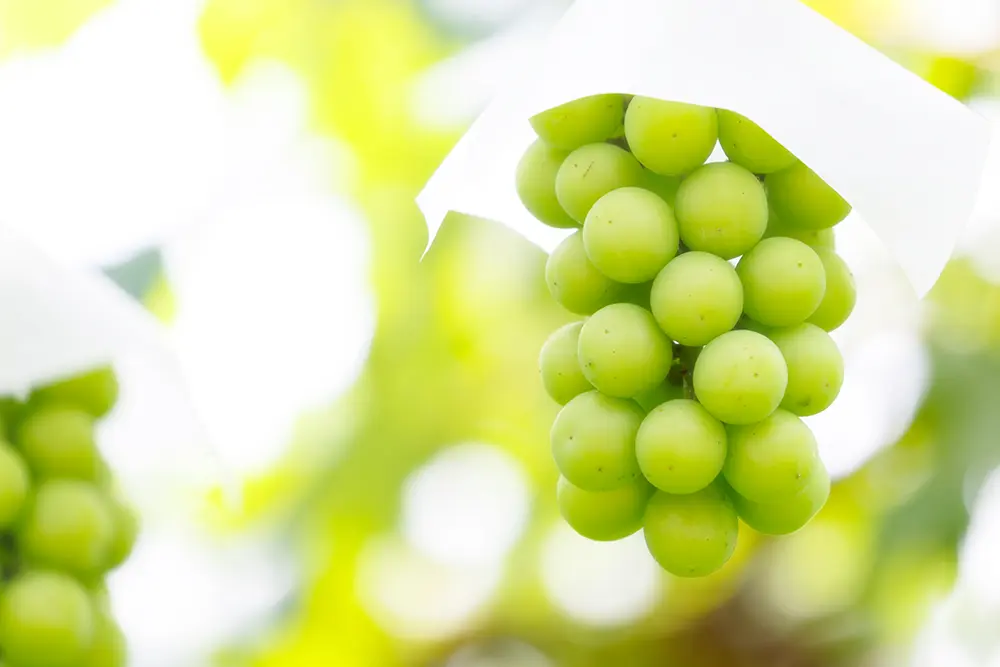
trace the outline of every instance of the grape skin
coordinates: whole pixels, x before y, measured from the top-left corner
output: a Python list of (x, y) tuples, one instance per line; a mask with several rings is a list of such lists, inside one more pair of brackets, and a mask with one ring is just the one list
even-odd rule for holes
[(40, 388), (33, 393), (31, 402), (60, 403), (74, 406), (87, 412), (96, 419), (106, 416), (117, 403), (119, 392), (119, 383), (116, 375), (111, 367), (105, 366)]
[(18, 519), (25, 505), (30, 486), (30, 475), (26, 464), (18, 452), (8, 444), (0, 440), (0, 528), (8, 528)]
[(613, 303), (621, 297), (624, 290), (624, 286), (611, 280), (602, 273), (590, 262), (585, 250), (582, 231), (578, 231), (569, 236), (560, 243), (548, 258), (545, 272), (547, 285), (553, 298), (569, 312), (580, 315), (590, 315), (604, 307)]
[(763, 236), (767, 227), (768, 213), (767, 197), (763, 187), (751, 172), (733, 163), (712, 163), (700, 167), (682, 181), (676, 196), (675, 209), (681, 239), (688, 249), (707, 252), (726, 259), (733, 259), (750, 250)]
[(54, 405), (40, 405), (24, 418), (19, 429), (17, 443), (26, 461), (35, 474), (42, 478), (75, 478), (93, 481), (97, 479), (101, 466), (100, 457), (93, 438), (93, 417), (79, 408)]
[(679, 239), (676, 220), (669, 205), (656, 194), (638, 187), (625, 187), (608, 193), (596, 202), (587, 215), (583, 230), (584, 243), (587, 255), (600, 272), (617, 282), (629, 284), (645, 283), (654, 279), (658, 273), (678, 253)]
[(826, 290), (826, 274), (821, 260), (814, 250), (802, 242), (790, 238), (776, 237), (762, 241), (739, 260), (736, 270), (744, 288), (744, 310), (749, 317), (764, 325), (772, 327), (785, 327), (802, 323), (816, 311), (822, 300)]
[(542, 348), (539, 361), (540, 371), (544, 387), (549, 396), (560, 405), (564, 405), (574, 397), (593, 388), (583, 375), (578, 360), (578, 344), (583, 322), (575, 322), (566, 325), (557, 330), (547, 339)]
[(615, 136), (622, 128), (625, 110), (625, 100), (622, 94), (602, 94), (582, 98), (563, 104), (533, 116), (529, 121), (538, 136), (548, 144), (554, 147), (570, 151), (586, 144), (604, 141)]
[(557, 486), (557, 502), (560, 512), (564, 519), (578, 534), (595, 541), (615, 541), (629, 536), (641, 529), (647, 503), (654, 490), (643, 478), (616, 490), (600, 492), (585, 491), (573, 485), (561, 476)]
[(648, 413), (658, 406), (669, 401), (682, 398), (684, 397), (684, 391), (682, 386), (671, 382), (669, 378), (667, 380), (648, 391), (638, 395), (633, 399)]
[(823, 508), (830, 494), (830, 477), (824, 466), (820, 464), (813, 473), (804, 489), (793, 496), (768, 503), (759, 503), (748, 500), (733, 491), (731, 497), (741, 519), (748, 525), (759, 533), (770, 535), (787, 535), (795, 532), (803, 527)]
[(831, 406), (840, 391), (844, 378), (844, 361), (837, 345), (827, 333), (813, 324), (805, 323), (794, 327), (773, 331), (769, 337), (780, 349), (788, 368), (788, 385), (780, 407), (799, 416), (808, 416), (818, 414)]
[(91, 603), (84, 589), (69, 576), (52, 572), (36, 572), (24, 573), (9, 583), (0, 597), (0, 643), (3, 647), (5, 660), (19, 667), (75, 667), (93, 640), (95, 623)]
[(695, 401), (682, 399), (664, 403), (653, 409), (644, 420), (637, 434), (636, 445), (637, 460), (645, 478), (659, 490), (675, 494), (687, 494), (696, 492), (708, 486), (721, 472), (726, 456), (726, 434), (724, 426)]
[(556, 195), (561, 207), (578, 223), (583, 224), (591, 208), (601, 197), (618, 188), (641, 185), (644, 179), (642, 168), (633, 155), (614, 145), (602, 143), (584, 145), (568, 155), (556, 175)]
[(650, 301), (653, 314), (661, 328), (672, 339), (685, 346), (700, 347), (734, 328), (743, 312), (743, 288), (733, 266), (717, 256), (692, 250), (674, 259), (659, 273), (654, 282)]
[(561, 474), (576, 487), (593, 492), (614, 490), (635, 482), (641, 475), (635, 457), (635, 437), (644, 416), (640, 407), (632, 401), (608, 397), (594, 390), (575, 397), (557, 415), (551, 431), (551, 444), (554, 458)]
[(760, 127), (745, 117), (732, 111), (718, 109), (719, 127), (719, 143), (730, 160), (756, 174), (765, 174), (785, 169), (797, 161), (795, 156)]
[(782, 221), (789, 226), (815, 230), (830, 228), (842, 221), (851, 211), (850, 205), (831, 187), (827, 184), (814, 172), (801, 162), (796, 162), (787, 168), (767, 175), (765, 181), (769, 200)]
[(809, 317), (808, 321), (827, 331), (833, 331), (840, 327), (848, 318), (855, 307), (857, 296), (854, 278), (849, 268), (842, 258), (830, 249), (817, 249), (817, 253), (824, 267), (826, 282), (826, 288), (823, 299), (813, 314)]
[(779, 502), (784, 498), (789, 498), (799, 493), (808, 485), (810, 478), (822, 464), (819, 457), (815, 439), (809, 428), (796, 415), (780, 409), (758, 424), (729, 427), (728, 432), (729, 453), (723, 471), (726, 481), (738, 493), (746, 499), (761, 503)]
[(579, 336), (579, 360), (584, 376), (597, 389), (608, 396), (630, 398), (651, 390), (665, 380), (673, 359), (672, 344), (659, 328), (650, 312), (632, 304), (621, 303), (609, 306), (597, 312), (585, 322)]
[(569, 153), (549, 146), (537, 139), (526, 151), (519, 162), (516, 173), (516, 191), (523, 205), (540, 222), (554, 228), (574, 228), (579, 225), (563, 209), (559, 203), (555, 191), (556, 174)]
[(649, 170), (663, 176), (679, 176), (689, 172), (705, 162), (712, 152), (718, 138), (718, 118), (713, 108), (637, 96), (631, 101), (625, 115), (625, 136), (634, 155)]
[(695, 363), (693, 377), (694, 391), (700, 403), (717, 419), (728, 424), (753, 424), (766, 418), (776, 410), (784, 395), (788, 379), (787, 367), (779, 349), (765, 336), (752, 331), (738, 330), (724, 334), (705, 346)]
[(802, 242), (811, 247), (819, 253), (821, 248), (833, 250), (835, 246), (835, 236), (833, 228), (819, 229), (804, 229), (785, 225), (771, 206), (769, 211), (768, 224), (763, 238), (782, 237), (792, 238)]

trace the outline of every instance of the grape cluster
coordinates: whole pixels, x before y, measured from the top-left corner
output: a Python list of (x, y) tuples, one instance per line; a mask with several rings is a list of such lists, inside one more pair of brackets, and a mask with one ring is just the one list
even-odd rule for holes
[(112, 370), (103, 368), (34, 390), (27, 400), (0, 399), (0, 577), (0, 664), (4, 667), (123, 667), (127, 661), (125, 638), (112, 615), (104, 582), (105, 574), (125, 562), (131, 551), (138, 532), (137, 518), (114, 487), (114, 480), (95, 443), (94, 423), (112, 409), (118, 397), (118, 383)]
[[(756, 124), (732, 111), (612, 93), (580, 99), (549, 110), (530, 119), (538, 137), (517, 165), (516, 186), (522, 203), (542, 224), (574, 231), (549, 255), (545, 277), (553, 297), (566, 309), (586, 318), (558, 329), (544, 344), (539, 361), (546, 392), (562, 406), (551, 431), (552, 452), (561, 476), (556, 493), (563, 518), (580, 534), (593, 540), (617, 540), (642, 529), (651, 555), (668, 571), (679, 576), (705, 576), (723, 567), (735, 549), (740, 521), (765, 534), (788, 534), (804, 526), (826, 502), (831, 485), (811, 431), (801, 419), (830, 407), (843, 385), (843, 358), (829, 334), (847, 319), (855, 304), (854, 277), (834, 249), (833, 227), (847, 216), (851, 207), (837, 192)], [(729, 161), (706, 163), (719, 143)]]

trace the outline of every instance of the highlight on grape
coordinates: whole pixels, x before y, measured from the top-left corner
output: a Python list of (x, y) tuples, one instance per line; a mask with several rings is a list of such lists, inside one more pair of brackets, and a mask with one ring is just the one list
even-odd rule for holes
[[(542, 348), (539, 367), (546, 392), (562, 406), (551, 431), (551, 448), (559, 472), (558, 505), (565, 521), (581, 535), (597, 541), (619, 540), (642, 529), (650, 553), (666, 571), (681, 577), (703, 577), (720, 569), (734, 553), (741, 521), (762, 534), (785, 535), (801, 529), (825, 506), (831, 482), (804, 417), (820, 413), (834, 402), (843, 383), (844, 359), (829, 333), (845, 322), (856, 304), (855, 282), (849, 268), (835, 252), (832, 228), (850, 214), (851, 206), (829, 185), (753, 121), (733, 111), (628, 95), (608, 94), (571, 101), (529, 119), (538, 137), (517, 166), (516, 188), (523, 205), (543, 224), (572, 231), (548, 259), (545, 277), (554, 300), (583, 319), (556, 330)], [(729, 161), (705, 163), (719, 144)]]
[(0, 663), (6, 667), (124, 667), (127, 663), (127, 643), (111, 612), (104, 576), (128, 560), (138, 533), (138, 519), (116, 487), (112, 472), (104, 461), (95, 442), (95, 423), (111, 411), (118, 398), (118, 382), (112, 369), (104, 367), (36, 389), (24, 401), (9, 397), (0, 399), (0, 595)]

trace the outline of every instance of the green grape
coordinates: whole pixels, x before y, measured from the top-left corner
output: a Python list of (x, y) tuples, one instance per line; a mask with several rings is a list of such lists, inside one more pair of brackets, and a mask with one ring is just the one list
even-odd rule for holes
[(776, 237), (762, 241), (740, 259), (736, 270), (744, 289), (744, 310), (749, 317), (764, 325), (774, 327), (786, 327), (803, 322), (814, 313), (822, 300), (826, 289), (826, 276), (822, 261), (814, 250), (800, 241), (782, 237)]
[(659, 490), (674, 494), (690, 494), (705, 488), (716, 478), (722, 469), (726, 456), (726, 434), (723, 425), (694, 400), (680, 399), (663, 403), (651, 411), (640, 426), (636, 441), (636, 454), (640, 469), (647, 480)]
[(30, 474), (24, 461), (18, 452), (7, 443), (0, 441), (0, 528), (8, 528), (17, 520), (23, 510), (30, 487)]
[(32, 471), (41, 478), (74, 478), (90, 480), (96, 479), (100, 470), (100, 456), (94, 441), (94, 418), (86, 412), (76, 408), (52, 404), (39, 406), (28, 414), (21, 423), (18, 433), (17, 444)]
[(713, 108), (637, 96), (631, 102), (625, 115), (625, 136), (634, 155), (649, 170), (665, 176), (679, 176), (689, 172), (703, 164), (713, 151), (718, 137), (718, 118)]
[(815, 439), (808, 426), (792, 413), (779, 409), (766, 419), (756, 424), (731, 427), (728, 432), (729, 454), (723, 469), (726, 481), (739, 494), (749, 500), (764, 503), (778, 502), (798, 494), (808, 485), (810, 478), (821, 466)]
[(673, 359), (671, 343), (659, 328), (650, 312), (632, 304), (621, 303), (609, 306), (597, 312), (585, 322), (579, 336), (579, 360), (584, 375), (593, 386), (606, 395), (623, 398), (636, 396), (652, 389), (665, 380)]
[(833, 228), (819, 229), (806, 229), (794, 227), (784, 224), (772, 207), (769, 211), (768, 225), (763, 238), (786, 237), (798, 240), (818, 251), (822, 248), (835, 249), (835, 237)]
[(734, 491), (731, 497), (739, 515), (745, 523), (758, 532), (770, 535), (785, 535), (793, 533), (805, 526), (824, 506), (830, 494), (830, 479), (825, 467), (820, 463), (811, 475), (804, 489), (793, 496), (769, 503), (759, 503), (745, 499)]
[(128, 661), (126, 640), (121, 630), (109, 613), (105, 612), (94, 613), (94, 638), (81, 660), (77, 663), (78, 667), (125, 667)]
[(638, 187), (625, 187), (610, 192), (597, 201), (588, 213), (583, 229), (584, 244), (588, 257), (601, 273), (618, 282), (630, 284), (644, 283), (653, 280), (657, 274), (678, 252), (679, 244), (677, 224), (670, 206), (656, 194)]
[(593, 205), (606, 194), (618, 188), (641, 185), (644, 179), (642, 167), (629, 152), (615, 145), (604, 143), (584, 145), (570, 153), (559, 169), (556, 178), (556, 192), (559, 204), (573, 219), (582, 224)]
[(829, 407), (839, 394), (844, 378), (844, 362), (838, 347), (828, 333), (813, 324), (804, 323), (796, 326), (773, 331), (769, 337), (780, 349), (788, 368), (788, 384), (781, 404), (781, 408), (800, 416), (815, 415)]
[(635, 437), (644, 415), (640, 407), (632, 401), (608, 397), (594, 390), (575, 397), (557, 415), (551, 431), (551, 443), (554, 459), (561, 474), (575, 486), (587, 491), (610, 491), (636, 482), (641, 476), (635, 457)]
[(107, 502), (102, 493), (90, 483), (76, 480), (53, 480), (44, 483), (38, 488), (18, 531), (21, 547), (26, 558), (33, 563), (82, 575), (99, 571), (106, 566), (115, 531), (115, 523)]
[(717, 571), (730, 559), (737, 543), (739, 524), (735, 508), (720, 484), (715, 483), (697, 492), (683, 495), (674, 495), (659, 491), (654, 494), (648, 504), (644, 521), (644, 537), (651, 555), (665, 570), (678, 577), (702, 577)]
[(672, 339), (683, 345), (696, 347), (704, 345), (720, 335), (731, 330), (739, 320), (743, 310), (743, 288), (732, 265), (719, 257), (704, 252), (692, 251), (681, 255), (672, 261), (659, 273), (654, 282), (650, 301), (653, 314), (662, 330)]
[(648, 391), (638, 395), (633, 399), (648, 413), (658, 406), (670, 401), (684, 397), (684, 391), (682, 386), (672, 382), (669, 379)]
[(851, 212), (851, 207), (839, 194), (803, 163), (797, 162), (787, 168), (767, 175), (765, 181), (769, 200), (781, 219), (789, 226), (811, 229), (823, 229), (832, 227), (844, 219)]
[(744, 313), (737, 324), (736, 329), (741, 330), (747, 330), (755, 332), (768, 337), (774, 328), (768, 327), (757, 322), (748, 317)]
[(113, 522), (113, 532), (106, 560), (106, 569), (110, 570), (118, 567), (125, 562), (133, 550), (139, 531), (139, 521), (137, 513), (114, 494), (105, 499)]
[(549, 290), (555, 300), (570, 312), (581, 315), (589, 315), (618, 300), (624, 289), (622, 285), (609, 279), (594, 266), (587, 257), (582, 232), (574, 233), (562, 241), (551, 254), (547, 261), (545, 274)]
[(833, 331), (840, 327), (848, 318), (855, 307), (857, 296), (854, 278), (849, 268), (842, 258), (831, 250), (823, 249), (817, 249), (817, 253), (821, 260), (825, 269), (826, 287), (824, 297), (815, 311), (807, 320), (827, 331)]
[(551, 146), (567, 150), (573, 150), (583, 145), (604, 141), (615, 136), (622, 127), (625, 107), (625, 98), (619, 94), (602, 94), (579, 99), (566, 103), (533, 116), (530, 120), (531, 125), (540, 138)]
[(525, 152), (518, 165), (516, 173), (516, 189), (521, 202), (530, 213), (541, 222), (554, 228), (573, 228), (579, 226), (561, 207), (555, 194), (555, 181), (557, 173), (569, 152), (549, 147), (540, 140), (536, 140)]
[(694, 366), (693, 386), (696, 397), (711, 415), (727, 424), (752, 424), (766, 418), (777, 409), (785, 392), (788, 379), (787, 367), (779, 349), (766, 337), (753, 331), (737, 330), (722, 335), (704, 347)]
[(103, 367), (98, 369), (63, 380), (41, 388), (35, 391), (32, 397), (34, 401), (65, 404), (82, 409), (94, 417), (99, 418), (109, 413), (118, 401), (119, 385), (116, 375), (111, 367)]
[(641, 528), (647, 503), (654, 490), (645, 480), (640, 479), (623, 487), (609, 491), (595, 492), (583, 490), (573, 485), (563, 477), (560, 477), (557, 488), (557, 501), (560, 512), (566, 522), (579, 534), (594, 541), (614, 541), (630, 536)]
[(784, 169), (796, 162), (796, 157), (760, 127), (745, 117), (732, 111), (718, 109), (719, 141), (728, 158), (733, 162), (757, 174), (765, 174)]
[(679, 227), (681, 239), (688, 249), (707, 252), (729, 260), (742, 255), (760, 241), (766, 229), (768, 217), (767, 198), (762, 185), (752, 173), (736, 164), (723, 162), (704, 165), (683, 180), (676, 195), (675, 212)]
[(539, 363), (542, 381), (546, 391), (553, 400), (562, 405), (582, 393), (593, 389), (582, 373), (578, 359), (578, 341), (583, 322), (576, 322), (564, 326), (553, 333), (544, 344), (541, 351)]
[(623, 303), (629, 303), (643, 308), (647, 310), (650, 310), (650, 299), (653, 282), (648, 282), (628, 285), (624, 285), (623, 289), (616, 301)]
[(66, 574), (36, 571), (23, 574), (9, 583), (0, 596), (0, 644), (3, 648), (5, 660), (18, 667), (76, 667), (93, 641), (94, 633), (94, 615), (91, 602), (82, 586)]
[(662, 176), (645, 169), (642, 187), (657, 194), (672, 207), (675, 205), (676, 197), (681, 181), (680, 177)]

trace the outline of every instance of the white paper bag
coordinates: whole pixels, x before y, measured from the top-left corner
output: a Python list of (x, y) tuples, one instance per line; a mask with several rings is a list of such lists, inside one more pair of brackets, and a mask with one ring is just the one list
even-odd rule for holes
[(919, 296), (923, 296), (935, 282), (951, 253), (976, 200), (989, 140), (987, 125), (978, 115), (794, 0), (577, 0), (544, 43), (522, 61), (529, 65), (511, 75), (499, 94), (450, 153), (418, 198), (433, 240), (447, 212), (454, 211), (502, 222), (550, 252), (567, 233), (537, 223), (518, 201), (514, 185), (515, 165), (534, 136), (528, 121), (532, 115), (577, 98), (613, 91), (731, 109), (752, 118), (837, 190), (869, 224), (904, 271)]

